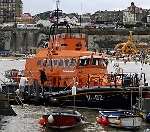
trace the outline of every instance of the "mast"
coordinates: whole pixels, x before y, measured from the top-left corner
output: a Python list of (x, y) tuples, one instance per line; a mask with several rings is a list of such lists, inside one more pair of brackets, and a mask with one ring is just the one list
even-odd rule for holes
[(58, 25), (59, 17), (59, 13), (60, 9), (59, 11), (60, 0), (56, 0), (56, 15), (57, 23)]

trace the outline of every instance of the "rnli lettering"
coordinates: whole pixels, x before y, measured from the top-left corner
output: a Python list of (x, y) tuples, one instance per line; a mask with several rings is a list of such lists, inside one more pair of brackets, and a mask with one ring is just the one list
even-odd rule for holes
[(69, 59), (65, 58), (67, 59), (52, 59), (44, 60), (46, 59), (42, 60), (38, 60), (37, 65), (45, 66), (52, 67), (75, 67), (77, 64), (77, 60), (74, 58), (67, 58)]
[(103, 100), (103, 96), (101, 95), (86, 95), (87, 100), (90, 101), (99, 101)]

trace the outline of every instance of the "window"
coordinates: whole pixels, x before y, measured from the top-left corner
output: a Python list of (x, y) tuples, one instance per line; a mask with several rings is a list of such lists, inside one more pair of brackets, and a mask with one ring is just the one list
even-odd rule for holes
[(80, 64), (78, 65), (83, 66), (85, 65), (85, 59), (80, 59)]
[(61, 44), (61, 46), (69, 46), (66, 44)]
[(106, 66), (105, 61), (102, 59), (99, 60), (99, 65), (102, 66)]
[(92, 65), (96, 65), (96, 58), (93, 58)]
[(80, 48), (78, 47), (82, 47), (82, 44), (81, 43), (77, 43), (76, 46), (76, 47)]

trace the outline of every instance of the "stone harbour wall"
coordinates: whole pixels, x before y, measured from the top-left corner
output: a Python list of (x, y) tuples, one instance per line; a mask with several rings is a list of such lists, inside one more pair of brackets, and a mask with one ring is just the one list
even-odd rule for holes
[[(48, 40), (48, 34), (45, 33), (38, 30), (16, 30), (8, 31), (2, 30), (4, 31), (0, 31), (0, 50), (10, 50), (12, 51), (21, 53), (32, 50), (35, 50), (42, 45)], [(96, 32), (91, 32), (88, 30), (87, 32), (85, 31), (82, 33), (86, 32), (88, 40), (88, 48), (91, 50), (95, 49), (99, 50), (103, 48), (114, 48), (116, 44), (120, 43), (121, 42), (125, 42), (127, 41), (129, 32), (128, 31), (122, 32), (124, 31), (118, 32), (119, 31), (109, 32), (102, 31)], [(150, 44), (150, 30), (149, 32), (145, 32), (141, 31), (142, 32), (133, 32), (133, 36), (135, 40), (136, 41), (140, 43), (141, 42), (142, 42)]]

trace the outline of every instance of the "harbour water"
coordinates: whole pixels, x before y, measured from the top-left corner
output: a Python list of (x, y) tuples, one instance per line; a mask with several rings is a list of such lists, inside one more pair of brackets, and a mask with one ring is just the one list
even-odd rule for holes
[[(46, 130), (43, 128), (38, 124), (38, 120), (45, 111), (45, 109), (51, 110), (53, 109), (57, 109), (57, 108), (41, 106), (26, 105), (26, 103), (22, 109), (22, 107), (17, 105), (13, 106), (13, 108), (17, 114), (17, 116), (0, 117), (0, 132), (54, 132), (58, 130)], [(73, 132), (126, 132), (130, 130), (127, 130), (119, 129), (104, 127), (104, 128), (96, 124), (96, 118), (98, 115), (98, 110), (94, 109), (89, 109), (85, 108), (87, 109), (78, 109), (78, 111), (86, 117), (87, 121), (83, 126), (75, 128), (66, 131)], [(143, 72), (146, 73), (147, 82), (150, 84), (150, 65), (148, 64), (146, 64), (142, 65), (141, 63), (129, 62), (128, 61), (125, 65), (123, 62), (119, 62), (120, 67), (122, 68), (124, 72)], [(11, 69), (20, 69), (20, 70), (24, 68), (24, 65), (25, 61), (23, 60), (0, 60), (0, 76), (1, 78), (0, 79), (4, 81), (4, 77), (3, 75), (4, 71)], [(135, 131), (142, 132), (150, 132), (150, 124), (143, 122), (142, 127), (138, 130)], [(109, 72), (114, 71), (114, 67), (113, 67), (116, 62), (115, 60), (108, 65), (108, 68)], [(142, 67), (142, 71), (141, 70)]]

